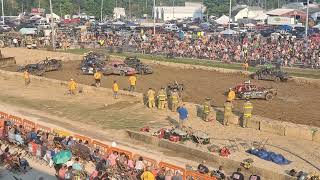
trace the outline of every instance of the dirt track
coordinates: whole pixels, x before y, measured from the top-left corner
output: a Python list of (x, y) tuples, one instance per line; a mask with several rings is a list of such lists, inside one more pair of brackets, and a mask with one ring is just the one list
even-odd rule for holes
[[(230, 87), (232, 87), (236, 84), (246, 80), (246, 78), (237, 74), (227, 74), (209, 71), (199, 70), (187, 70), (157, 65), (153, 65), (155, 73), (151, 75), (138, 76), (138, 80), (137, 91), (142, 92), (146, 92), (149, 87), (157, 89), (169, 82), (176, 80), (186, 85), (185, 92), (183, 96), (183, 100), (192, 102), (201, 103), (205, 97), (213, 97), (215, 106), (222, 106), (225, 99), (223, 93)], [(278, 83), (263, 81), (253, 82), (260, 86), (275, 87), (278, 89), (278, 95), (273, 101), (257, 100), (253, 100), (254, 108), (254, 114), (278, 120), (293, 122), (301, 124), (314, 125), (320, 127), (320, 109), (319, 107), (320, 97), (318, 96), (319, 90), (315, 87), (311, 85), (303, 85), (292, 82), (282, 83)], [(71, 61), (69, 62), (64, 62), (63, 69), (61, 72), (49, 72), (45, 74), (45, 77), (63, 80), (68, 80), (72, 78), (76, 79), (79, 83), (88, 84), (93, 84), (93, 76), (82, 75), (79, 69), (79, 61)], [(102, 79), (102, 87), (111, 87), (112, 81), (116, 80), (119, 82), (121, 89), (128, 87), (128, 77), (112, 76), (107, 76)], [(236, 109), (241, 111), (242, 101), (236, 101)], [(11, 67), (6, 69), (14, 71), (16, 67)]]

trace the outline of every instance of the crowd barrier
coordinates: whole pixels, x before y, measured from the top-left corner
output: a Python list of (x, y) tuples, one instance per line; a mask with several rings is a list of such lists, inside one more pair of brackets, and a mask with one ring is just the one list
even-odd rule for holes
[(135, 154), (129, 151), (125, 150), (115, 147), (111, 147), (99, 141), (82, 135), (76, 134), (66, 131), (59, 129), (54, 128), (50, 128), (40, 124), (12, 115), (0, 111), (0, 129), (4, 127), (4, 120), (10, 121), (17, 125), (22, 125), (25, 129), (30, 130), (34, 129), (35, 130), (40, 130), (49, 133), (53, 133), (59, 136), (71, 136), (78, 140), (82, 140), (83, 142), (88, 141), (89, 145), (100, 150), (101, 155), (105, 156), (113, 152), (123, 153), (129, 156), (130, 159), (137, 160), (141, 156), (146, 164), (153, 167), (164, 168), (167, 170), (172, 170), (173, 174), (178, 171), (183, 175), (183, 180), (216, 180), (216, 178), (212, 177), (192, 171), (184, 169), (184, 168), (167, 163), (162, 161), (158, 163), (155, 159), (150, 158), (143, 156), (139, 154)]

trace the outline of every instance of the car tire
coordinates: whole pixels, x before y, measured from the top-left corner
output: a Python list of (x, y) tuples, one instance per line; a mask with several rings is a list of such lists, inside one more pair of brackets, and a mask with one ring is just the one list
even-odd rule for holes
[(269, 93), (267, 93), (265, 97), (266, 100), (269, 101), (273, 99), (273, 94)]
[(280, 77), (275, 77), (275, 82), (280, 82), (281, 81)]

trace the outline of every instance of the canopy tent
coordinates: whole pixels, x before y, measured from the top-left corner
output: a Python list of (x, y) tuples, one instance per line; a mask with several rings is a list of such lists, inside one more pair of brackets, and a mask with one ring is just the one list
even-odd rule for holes
[(32, 35), (37, 34), (37, 28), (22, 28), (18, 31), (23, 35)]
[[(225, 25), (229, 23), (229, 17), (225, 15), (222, 16), (216, 20), (214, 21), (217, 23), (221, 25)], [(231, 23), (231, 20), (230, 21)]]
[(221, 32), (220, 33), (220, 34), (225, 35), (234, 35), (238, 33), (238, 32), (230, 29), (226, 29), (228, 30), (225, 30)]

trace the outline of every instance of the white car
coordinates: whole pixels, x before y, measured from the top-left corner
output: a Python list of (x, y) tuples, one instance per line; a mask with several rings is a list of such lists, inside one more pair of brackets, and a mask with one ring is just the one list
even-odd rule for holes
[(38, 28), (43, 29), (49, 29), (50, 28), (50, 24), (46, 23), (42, 23), (44, 22), (40, 23), (37, 23), (35, 24)]
[(174, 24), (166, 24), (164, 28), (165, 30), (170, 31), (177, 31), (180, 29)]
[(0, 30), (1, 30), (6, 32), (11, 30), (12, 28), (10, 26), (6, 25), (2, 24), (4, 25), (0, 25)]

